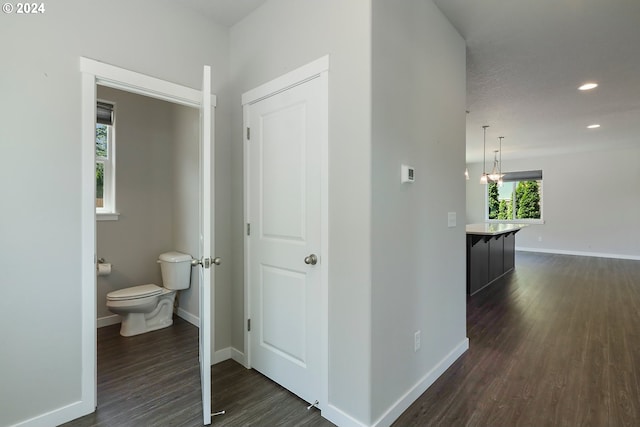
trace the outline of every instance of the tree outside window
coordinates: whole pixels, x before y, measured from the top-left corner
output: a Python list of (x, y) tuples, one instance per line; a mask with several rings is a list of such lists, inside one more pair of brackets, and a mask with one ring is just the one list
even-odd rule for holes
[(95, 161), (96, 209), (99, 218), (105, 219), (110, 216), (116, 215), (115, 201), (115, 106), (112, 102), (98, 100), (96, 107)]
[(104, 207), (104, 178), (105, 174), (104, 165), (105, 167), (104, 160), (108, 159), (108, 126), (103, 124), (96, 124), (96, 207)]
[[(541, 179), (519, 180), (509, 180), (506, 173), (507, 180), (500, 186), (495, 182), (491, 182), (487, 184), (487, 216), (489, 220), (503, 221), (526, 220), (539, 220), (542, 218), (541, 213)], [(532, 174), (529, 172), (517, 172), (510, 175), (517, 177), (520, 174)], [(541, 171), (532, 171), (539, 172), (541, 178)]]

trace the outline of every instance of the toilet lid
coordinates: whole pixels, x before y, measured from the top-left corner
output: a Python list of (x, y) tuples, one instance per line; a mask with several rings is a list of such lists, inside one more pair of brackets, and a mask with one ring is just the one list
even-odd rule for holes
[(158, 295), (162, 293), (162, 288), (154, 284), (144, 284), (146, 285), (141, 285), (118, 290), (107, 293), (107, 300), (128, 300), (141, 298), (153, 296)]

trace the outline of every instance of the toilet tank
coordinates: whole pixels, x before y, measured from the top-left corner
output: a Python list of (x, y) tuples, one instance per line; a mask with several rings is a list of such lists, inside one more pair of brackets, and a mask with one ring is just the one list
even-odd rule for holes
[(190, 285), (191, 265), (192, 259), (190, 255), (178, 252), (168, 252), (160, 255), (159, 257), (159, 261), (161, 268), (162, 279), (164, 288), (172, 290), (188, 289)]

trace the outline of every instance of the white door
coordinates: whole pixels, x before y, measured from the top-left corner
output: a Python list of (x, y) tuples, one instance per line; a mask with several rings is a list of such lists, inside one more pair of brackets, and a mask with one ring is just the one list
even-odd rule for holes
[(248, 229), (247, 244), (247, 264), (250, 326), (249, 339), (249, 365), (309, 402), (323, 405), (322, 374), (326, 350), (323, 338), (324, 306), (323, 253), (322, 205), (323, 159), (327, 133), (326, 104), (326, 76), (320, 76), (245, 105), (247, 181), (246, 193)]
[(212, 168), (211, 155), (211, 71), (209, 66), (205, 66), (203, 73), (202, 101), (200, 115), (200, 193), (200, 263), (199, 298), (200, 303), (199, 346), (199, 354), (203, 416), (203, 425), (211, 425), (211, 288), (214, 280), (211, 259), (213, 248), (211, 202), (213, 198), (213, 189), (211, 185)]

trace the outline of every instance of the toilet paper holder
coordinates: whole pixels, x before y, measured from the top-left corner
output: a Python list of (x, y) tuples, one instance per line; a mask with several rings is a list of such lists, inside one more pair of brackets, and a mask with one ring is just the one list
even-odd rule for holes
[(112, 267), (110, 263), (106, 263), (104, 258), (100, 258), (97, 260), (98, 262), (96, 265), (97, 276), (106, 276), (111, 274), (111, 271)]

